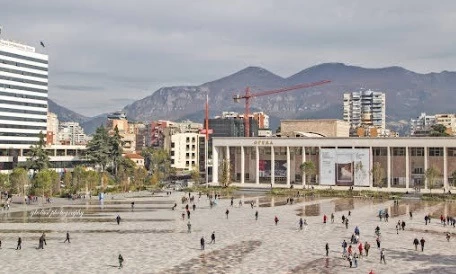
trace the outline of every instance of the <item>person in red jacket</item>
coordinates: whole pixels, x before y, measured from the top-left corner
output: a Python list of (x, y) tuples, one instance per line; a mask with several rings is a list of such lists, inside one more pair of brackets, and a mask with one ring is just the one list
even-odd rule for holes
[(361, 241), (359, 245), (358, 244), (359, 255), (362, 256), (363, 254), (363, 246)]
[(323, 223), (326, 224), (327, 218), (327, 217), (325, 214), (323, 217)]
[(277, 225), (279, 220), (277, 216), (275, 216), (274, 221), (275, 221), (275, 225)]

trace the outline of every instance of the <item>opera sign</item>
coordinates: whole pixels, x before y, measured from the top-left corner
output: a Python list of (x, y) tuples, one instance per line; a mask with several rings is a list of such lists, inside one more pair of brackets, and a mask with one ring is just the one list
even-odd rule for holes
[(254, 140), (253, 145), (262, 145), (264, 146), (269, 145), (273, 145), (273, 142), (272, 141), (264, 140), (257, 140), (259, 141), (255, 141)]

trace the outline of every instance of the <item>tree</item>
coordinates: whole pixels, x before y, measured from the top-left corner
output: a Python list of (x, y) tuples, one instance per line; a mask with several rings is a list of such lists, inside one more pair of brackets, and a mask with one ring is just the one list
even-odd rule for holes
[(131, 183), (131, 178), (134, 174), (134, 172), (136, 165), (131, 159), (127, 158), (121, 158), (118, 167), (118, 174), (117, 179), (125, 192), (129, 189), (130, 181)]
[(71, 177), (72, 178), (71, 183), (67, 186), (71, 194), (75, 194), (79, 192), (83, 186), (87, 186), (86, 173), (85, 168), (79, 165), (73, 169), (73, 171)]
[(72, 185), (73, 177), (71, 172), (65, 172), (63, 176), (63, 182), (64, 186), (66, 189), (70, 189)]
[(111, 153), (110, 146), (111, 141), (107, 131), (102, 125), (96, 129), (95, 135), (94, 133), (92, 140), (87, 144), (87, 148), (86, 153), (89, 160), (100, 168), (102, 173), (105, 171), (108, 164), (111, 161), (110, 156)]
[(135, 185), (141, 188), (145, 187), (144, 186), (147, 175), (147, 171), (145, 168), (141, 167), (137, 168), (136, 168), (134, 172), (134, 181)]
[(220, 182), (223, 187), (228, 187), (231, 182), (230, 174), (231, 170), (230, 163), (227, 159), (223, 159), (220, 168), (221, 180)]
[(424, 175), (427, 182), (427, 185), (431, 194), (433, 187), (434, 189), (435, 185), (437, 178), (441, 175), (439, 170), (434, 166), (432, 166), (426, 170)]
[(379, 188), (383, 187), (384, 171), (384, 170), (381, 166), (380, 162), (375, 162), (371, 171), (371, 172), (373, 179), (373, 185), (379, 187)]
[(447, 129), (444, 125), (440, 124), (436, 124), (431, 126), (430, 136), (439, 137), (451, 136), (447, 133)]
[(43, 196), (51, 196), (52, 194), (53, 175), (51, 170), (45, 169), (43, 169), (36, 173), (33, 179), (32, 187), (31, 189), (31, 193), (36, 195)]
[(39, 141), (34, 145), (30, 147), (30, 151), (27, 154), (28, 157), (26, 161), (26, 165), (28, 169), (32, 169), (35, 173), (40, 170), (47, 169), (50, 165), (50, 159), (45, 149), (44, 148), (46, 144), (44, 140), (45, 136), (41, 131), (39, 134)]
[(308, 186), (310, 183), (311, 178), (315, 175), (317, 170), (316, 169), (315, 164), (311, 161), (306, 161), (300, 165), (300, 169), (303, 174), (304, 174), (303, 178), (305, 181)]
[(157, 149), (149, 147), (142, 151), (142, 155), (145, 159), (146, 164), (146, 168), (154, 175), (154, 178), (160, 181), (171, 176), (172, 170), (171, 165), (171, 161), (169, 153), (163, 149)]
[(24, 195), (25, 195), (26, 191), (26, 186), (28, 186), (30, 181), (29, 176), (27, 172), (24, 168), (15, 168), (10, 175), (10, 178), (9, 178), (11, 186), (13, 193)]
[(10, 186), (9, 175), (4, 173), (0, 173), (0, 191), (2, 192), (10, 189)]
[(198, 166), (197, 166), (193, 168), (190, 174), (192, 179), (193, 180), (195, 184), (199, 184), (200, 178), (200, 174)]
[(451, 175), (452, 176), (451, 185), (453, 188), (456, 184), (456, 170), (452, 172)]
[(117, 172), (119, 163), (122, 161), (122, 156), (123, 150), (122, 146), (123, 146), (122, 138), (119, 133), (119, 131), (117, 125), (116, 125), (114, 129), (114, 133), (109, 139), (109, 155), (111, 160), (112, 160), (114, 168), (114, 175), (117, 176)]

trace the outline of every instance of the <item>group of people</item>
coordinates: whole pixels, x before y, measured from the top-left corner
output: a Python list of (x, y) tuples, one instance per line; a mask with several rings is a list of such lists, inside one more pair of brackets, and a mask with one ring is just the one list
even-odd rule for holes
[[(38, 249), (44, 249), (44, 246), (47, 245), (46, 238), (46, 237), (45, 233), (41, 233), (43, 234), (39, 237), (38, 246), (37, 250)], [(22, 248), (22, 238), (20, 237), (18, 237), (17, 243), (16, 250), (21, 250)], [(66, 242), (70, 243), (70, 235), (67, 231), (65, 241), (62, 243), (66, 243)], [(0, 242), (0, 248), (1, 246), (1, 240)]]

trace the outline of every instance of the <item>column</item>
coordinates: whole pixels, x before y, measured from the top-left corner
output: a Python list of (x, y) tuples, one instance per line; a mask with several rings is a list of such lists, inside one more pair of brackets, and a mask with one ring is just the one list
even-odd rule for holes
[[(302, 147), (302, 164), (306, 162), (306, 148), (304, 147)], [(304, 171), (301, 172), (302, 178), (302, 183), (304, 189), (306, 185), (306, 175)]]
[(213, 145), (212, 152), (212, 183), (217, 184), (218, 184), (218, 172), (219, 168), (218, 153), (218, 148)]
[(423, 176), (424, 184), (424, 189), (427, 189), (427, 181), (424, 175), (426, 172), (428, 168), (428, 148), (426, 147), (424, 147), (424, 169), (423, 173), (424, 172)]
[(256, 145), (255, 150), (256, 163), (255, 170), (256, 170), (255, 173), (255, 182), (258, 186), (259, 184), (259, 147), (257, 146)]
[[(320, 182), (321, 178), (319, 176), (320, 171), (319, 173), (320, 166), (316, 171), (316, 176), (315, 174), (316, 178), (316, 185), (320, 185)], [(318, 158), (317, 163), (321, 162), (320, 161), (321, 153), (321, 146), (319, 146), (318, 149)], [(314, 165), (317, 166), (317, 164)]]
[(406, 184), (406, 188), (408, 191), (409, 187), (410, 179), (409, 180), (410, 175), (410, 171), (409, 168), (410, 170), (409, 155), (409, 148), (407, 145), (405, 148), (406, 158), (405, 156), (406, 160), (405, 158), (406, 164), (406, 178), (405, 176)]
[(387, 188), (390, 189), (391, 187), (391, 155), (391, 151), (389, 145), (387, 148)]
[(287, 168), (286, 173), (287, 178), (286, 179), (286, 183), (289, 188), (290, 186), (290, 172), (291, 166), (290, 151), (290, 147), (288, 146), (287, 145), (286, 150), (287, 165), (286, 168)]
[(244, 150), (244, 146), (241, 146), (241, 184), (244, 184), (245, 178), (244, 179), (245, 175), (245, 159)]
[(274, 185), (275, 183), (275, 153), (274, 148), (275, 147), (271, 146), (271, 184)]
[(449, 189), (448, 178), (447, 161), (447, 147), (443, 147), (443, 166), (444, 164), (443, 171), (443, 181), (444, 191), (448, 191)]
[(231, 167), (230, 154), (230, 150), (229, 146), (226, 146), (226, 158), (225, 156), (228, 166), (228, 171), (229, 171), (227, 175), (228, 179), (226, 180), (229, 182), (231, 182)]

